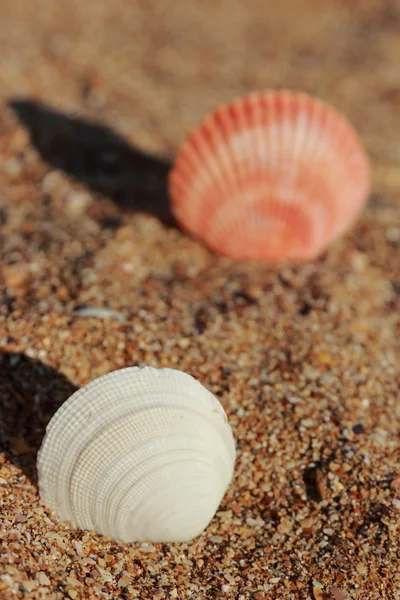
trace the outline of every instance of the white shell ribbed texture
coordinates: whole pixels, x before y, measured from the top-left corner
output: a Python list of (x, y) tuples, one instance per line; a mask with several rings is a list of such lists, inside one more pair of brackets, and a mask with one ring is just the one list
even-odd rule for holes
[(74, 527), (92, 530), (125, 542), (141, 541), (162, 542), (188, 541), (202, 532), (215, 514), (232, 477), (235, 457), (234, 439), (224, 411), (216, 398), (194, 378), (178, 370), (129, 367), (98, 378), (72, 395), (57, 412), (49, 423), (38, 458), (39, 487), (41, 498), (64, 521), (70, 521)]

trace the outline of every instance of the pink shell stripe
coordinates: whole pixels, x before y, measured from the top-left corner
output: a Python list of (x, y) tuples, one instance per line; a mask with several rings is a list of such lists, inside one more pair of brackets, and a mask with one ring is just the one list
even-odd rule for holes
[(287, 91), (254, 93), (224, 105), (208, 116), (189, 136), (179, 152), (170, 175), (170, 192), (173, 211), (183, 228), (204, 242), (216, 252), (238, 259), (253, 259), (271, 261), (290, 259), (307, 260), (321, 253), (336, 237), (349, 228), (361, 211), (367, 199), (369, 188), (369, 167), (366, 155), (354, 129), (338, 112), (321, 101), (305, 94)]

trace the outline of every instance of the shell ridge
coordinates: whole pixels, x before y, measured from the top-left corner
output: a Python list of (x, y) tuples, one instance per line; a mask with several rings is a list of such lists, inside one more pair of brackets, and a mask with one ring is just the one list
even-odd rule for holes
[[(42, 500), (64, 520), (71, 522), (77, 527), (91, 529), (124, 541), (147, 540), (177, 541), (192, 538), (205, 528), (214, 514), (232, 478), (236, 453), (234, 439), (223, 407), (214, 395), (191, 376), (178, 370), (128, 367), (99, 378), (72, 395), (54, 416), (47, 429), (38, 458), (39, 489)], [(130, 513), (135, 507), (135, 517)]]
[[(276, 92), (265, 90), (225, 103), (199, 125), (198, 132), (207, 122), (207, 136), (215, 140), (219, 134), (210, 132), (225, 123), (224, 135), (227, 151), (232, 158), (232, 173), (228, 178), (221, 148), (209, 147), (215, 161), (220, 161), (220, 171), (214, 170), (215, 176), (226, 179), (236, 185), (236, 190), (213, 179), (201, 187), (201, 194), (194, 187), (190, 193), (172, 194), (172, 204), (186, 229), (219, 253), (238, 259), (254, 258), (262, 260), (308, 259), (318, 254), (342, 232), (352, 224), (366, 202), (370, 183), (368, 159), (355, 130), (345, 116), (323, 101), (306, 94), (283, 89)], [(198, 218), (190, 222), (185, 220), (184, 206), (189, 203)], [(190, 136), (180, 152), (191, 153)], [(206, 168), (204, 163), (194, 177), (199, 180), (201, 170)]]
[[(99, 474), (98, 479), (100, 482), (100, 486), (97, 486), (98, 497), (102, 499), (107, 490), (111, 486), (114, 494), (120, 485), (133, 469), (137, 468), (142, 463), (138, 462), (134, 466), (129, 462), (130, 456), (136, 452), (132, 450), (123, 457), (119, 457), (117, 462), (119, 471), (117, 480), (114, 472), (112, 477), (114, 478), (107, 480)], [(100, 530), (100, 523), (101, 519), (104, 523), (108, 523), (110, 519), (109, 512), (110, 512), (111, 496), (109, 495), (105, 505), (103, 507), (103, 517), (102, 519), (98, 516), (99, 504), (96, 503), (95, 508), (95, 514), (93, 518), (94, 529)], [(171, 453), (179, 450), (188, 454), (198, 454), (207, 457), (211, 462), (211, 457), (206, 453), (202, 451), (198, 448), (194, 449), (188, 447), (180, 446), (177, 448), (168, 448), (166, 452)], [(149, 455), (141, 462), (143, 463), (150, 458), (157, 455)], [(157, 454), (161, 456), (161, 451)], [(107, 484), (107, 488), (106, 485), (105, 480)]]
[[(74, 474), (74, 470), (81, 454), (85, 452), (90, 445), (95, 443), (96, 439), (101, 438), (102, 432), (110, 426), (109, 415), (101, 415), (107, 417), (107, 422), (100, 428), (90, 429), (91, 437), (85, 441), (81, 441), (79, 446), (76, 450), (77, 454), (74, 462), (72, 462), (73, 453), (64, 454), (63, 467), (59, 470), (65, 478), (65, 470), (69, 473), (66, 485), (69, 493), (71, 489), (71, 484)], [(138, 415), (151, 411), (155, 412), (161, 408), (167, 408), (179, 413), (183, 410), (187, 412), (192, 416), (199, 417), (212, 426), (213, 430), (217, 430), (218, 426), (213, 419), (210, 418), (212, 414), (211, 410), (209, 415), (202, 414), (193, 408), (189, 408), (183, 404), (178, 406), (169, 404), (169, 405), (160, 404), (145, 405), (134, 410), (134, 415), (137, 420)], [(120, 421), (125, 421), (126, 417), (132, 412), (131, 405), (126, 405), (124, 413), (118, 413), (111, 423), (116, 424)], [(73, 447), (79, 442), (76, 440)], [(185, 399), (185, 397), (182, 393), (181, 397)], [(57, 485), (56, 490), (60, 491)], [(218, 417), (222, 416), (219, 412)], [(96, 423), (91, 424), (94, 427)], [(103, 421), (99, 420), (100, 424)], [(225, 423), (220, 423), (224, 425)]]
[[(143, 506), (148, 502), (149, 498), (152, 498), (152, 493), (160, 491), (157, 486), (154, 490), (151, 486), (147, 491), (147, 493), (143, 498), (141, 506), (137, 507), (135, 514), (136, 519), (139, 512), (140, 515), (140, 510), (143, 510)], [(121, 531), (123, 528), (121, 524), (121, 521), (123, 517), (123, 514), (120, 510), (119, 511), (122, 499), (117, 505), (116, 511), (118, 514), (116, 525), (117, 531)], [(163, 471), (163, 467), (158, 467), (160, 468), (154, 470), (151, 474), (147, 474), (142, 481), (150, 479), (150, 476)], [(182, 469), (184, 463), (190, 463), (190, 461), (181, 460), (183, 461), (177, 461), (170, 463), (169, 467), (175, 466), (179, 464)], [(129, 492), (136, 488), (137, 490), (137, 486), (131, 485), (128, 490), (124, 490), (124, 494), (123, 498), (129, 498), (130, 495)], [(216, 498), (219, 494), (216, 490)]]
[[(96, 431), (96, 435), (91, 437), (85, 446), (82, 447), (74, 462), (70, 466), (69, 484), (68, 488), (70, 497), (79, 493), (79, 488), (73, 492), (75, 486), (74, 483), (77, 477), (79, 481), (80, 467), (81, 463), (88, 464), (88, 454), (91, 455), (97, 446), (97, 440), (102, 440), (103, 430), (109, 428), (109, 423), (100, 430)], [(232, 446), (230, 437), (227, 439), (223, 438), (220, 445), (216, 446), (216, 450), (221, 460), (221, 465), (228, 467), (234, 452), (234, 446)], [(214, 443), (218, 444), (221, 431), (215, 428), (212, 420), (204, 418), (206, 424), (205, 427), (209, 426), (208, 430), (214, 434)], [(138, 444), (133, 442), (126, 451), (132, 453), (141, 446), (146, 444), (150, 444), (155, 438), (146, 438)], [(101, 464), (105, 470), (108, 468), (108, 463), (104, 462), (105, 458), (101, 458)], [(114, 428), (118, 430), (118, 424), (115, 420), (113, 423)], [(127, 415), (123, 415), (117, 420), (125, 420)], [(213, 453), (209, 452), (207, 456), (213, 458)], [(114, 462), (117, 462), (118, 459), (112, 455)], [(166, 434), (162, 434), (162, 439), (167, 438)], [(98, 469), (96, 469), (96, 477), (98, 477)], [(138, 468), (140, 462), (135, 464)], [(76, 513), (73, 518), (76, 520)], [(131, 430), (134, 425), (132, 422)], [(197, 413), (193, 413), (197, 416)]]

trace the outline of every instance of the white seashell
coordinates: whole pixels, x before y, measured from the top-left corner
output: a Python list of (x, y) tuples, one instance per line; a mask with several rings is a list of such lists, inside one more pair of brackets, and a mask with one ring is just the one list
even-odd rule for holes
[(81, 529), (89, 529), (122, 541), (175, 542), (190, 540), (202, 532), (213, 517), (232, 478), (235, 458), (235, 447), (232, 432), (221, 404), (210, 392), (191, 376), (173, 369), (128, 367), (98, 378), (73, 394), (56, 413), (48, 425), (43, 443), (38, 456), (39, 489), (42, 500), (64, 520)]

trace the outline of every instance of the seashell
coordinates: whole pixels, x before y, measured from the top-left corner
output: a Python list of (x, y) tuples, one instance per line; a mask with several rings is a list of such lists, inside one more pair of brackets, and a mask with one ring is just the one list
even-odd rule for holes
[(232, 432), (221, 404), (210, 392), (191, 376), (173, 369), (129, 367), (99, 377), (72, 395), (55, 414), (49, 424), (38, 457), (39, 490), (42, 500), (64, 520), (79, 528), (93, 530), (122, 541), (172, 542), (187, 541), (200, 534), (212, 519), (232, 478), (235, 458), (235, 448)]
[(267, 91), (253, 94), (224, 105), (208, 116), (190, 135), (179, 151), (169, 179), (172, 210), (183, 228), (203, 241), (216, 252), (237, 259), (249, 259), (276, 261), (289, 259), (307, 260), (318, 255), (355, 221), (367, 199), (369, 188), (369, 166), (367, 157), (354, 129), (336, 110), (319, 100), (303, 93), (286, 91)]

